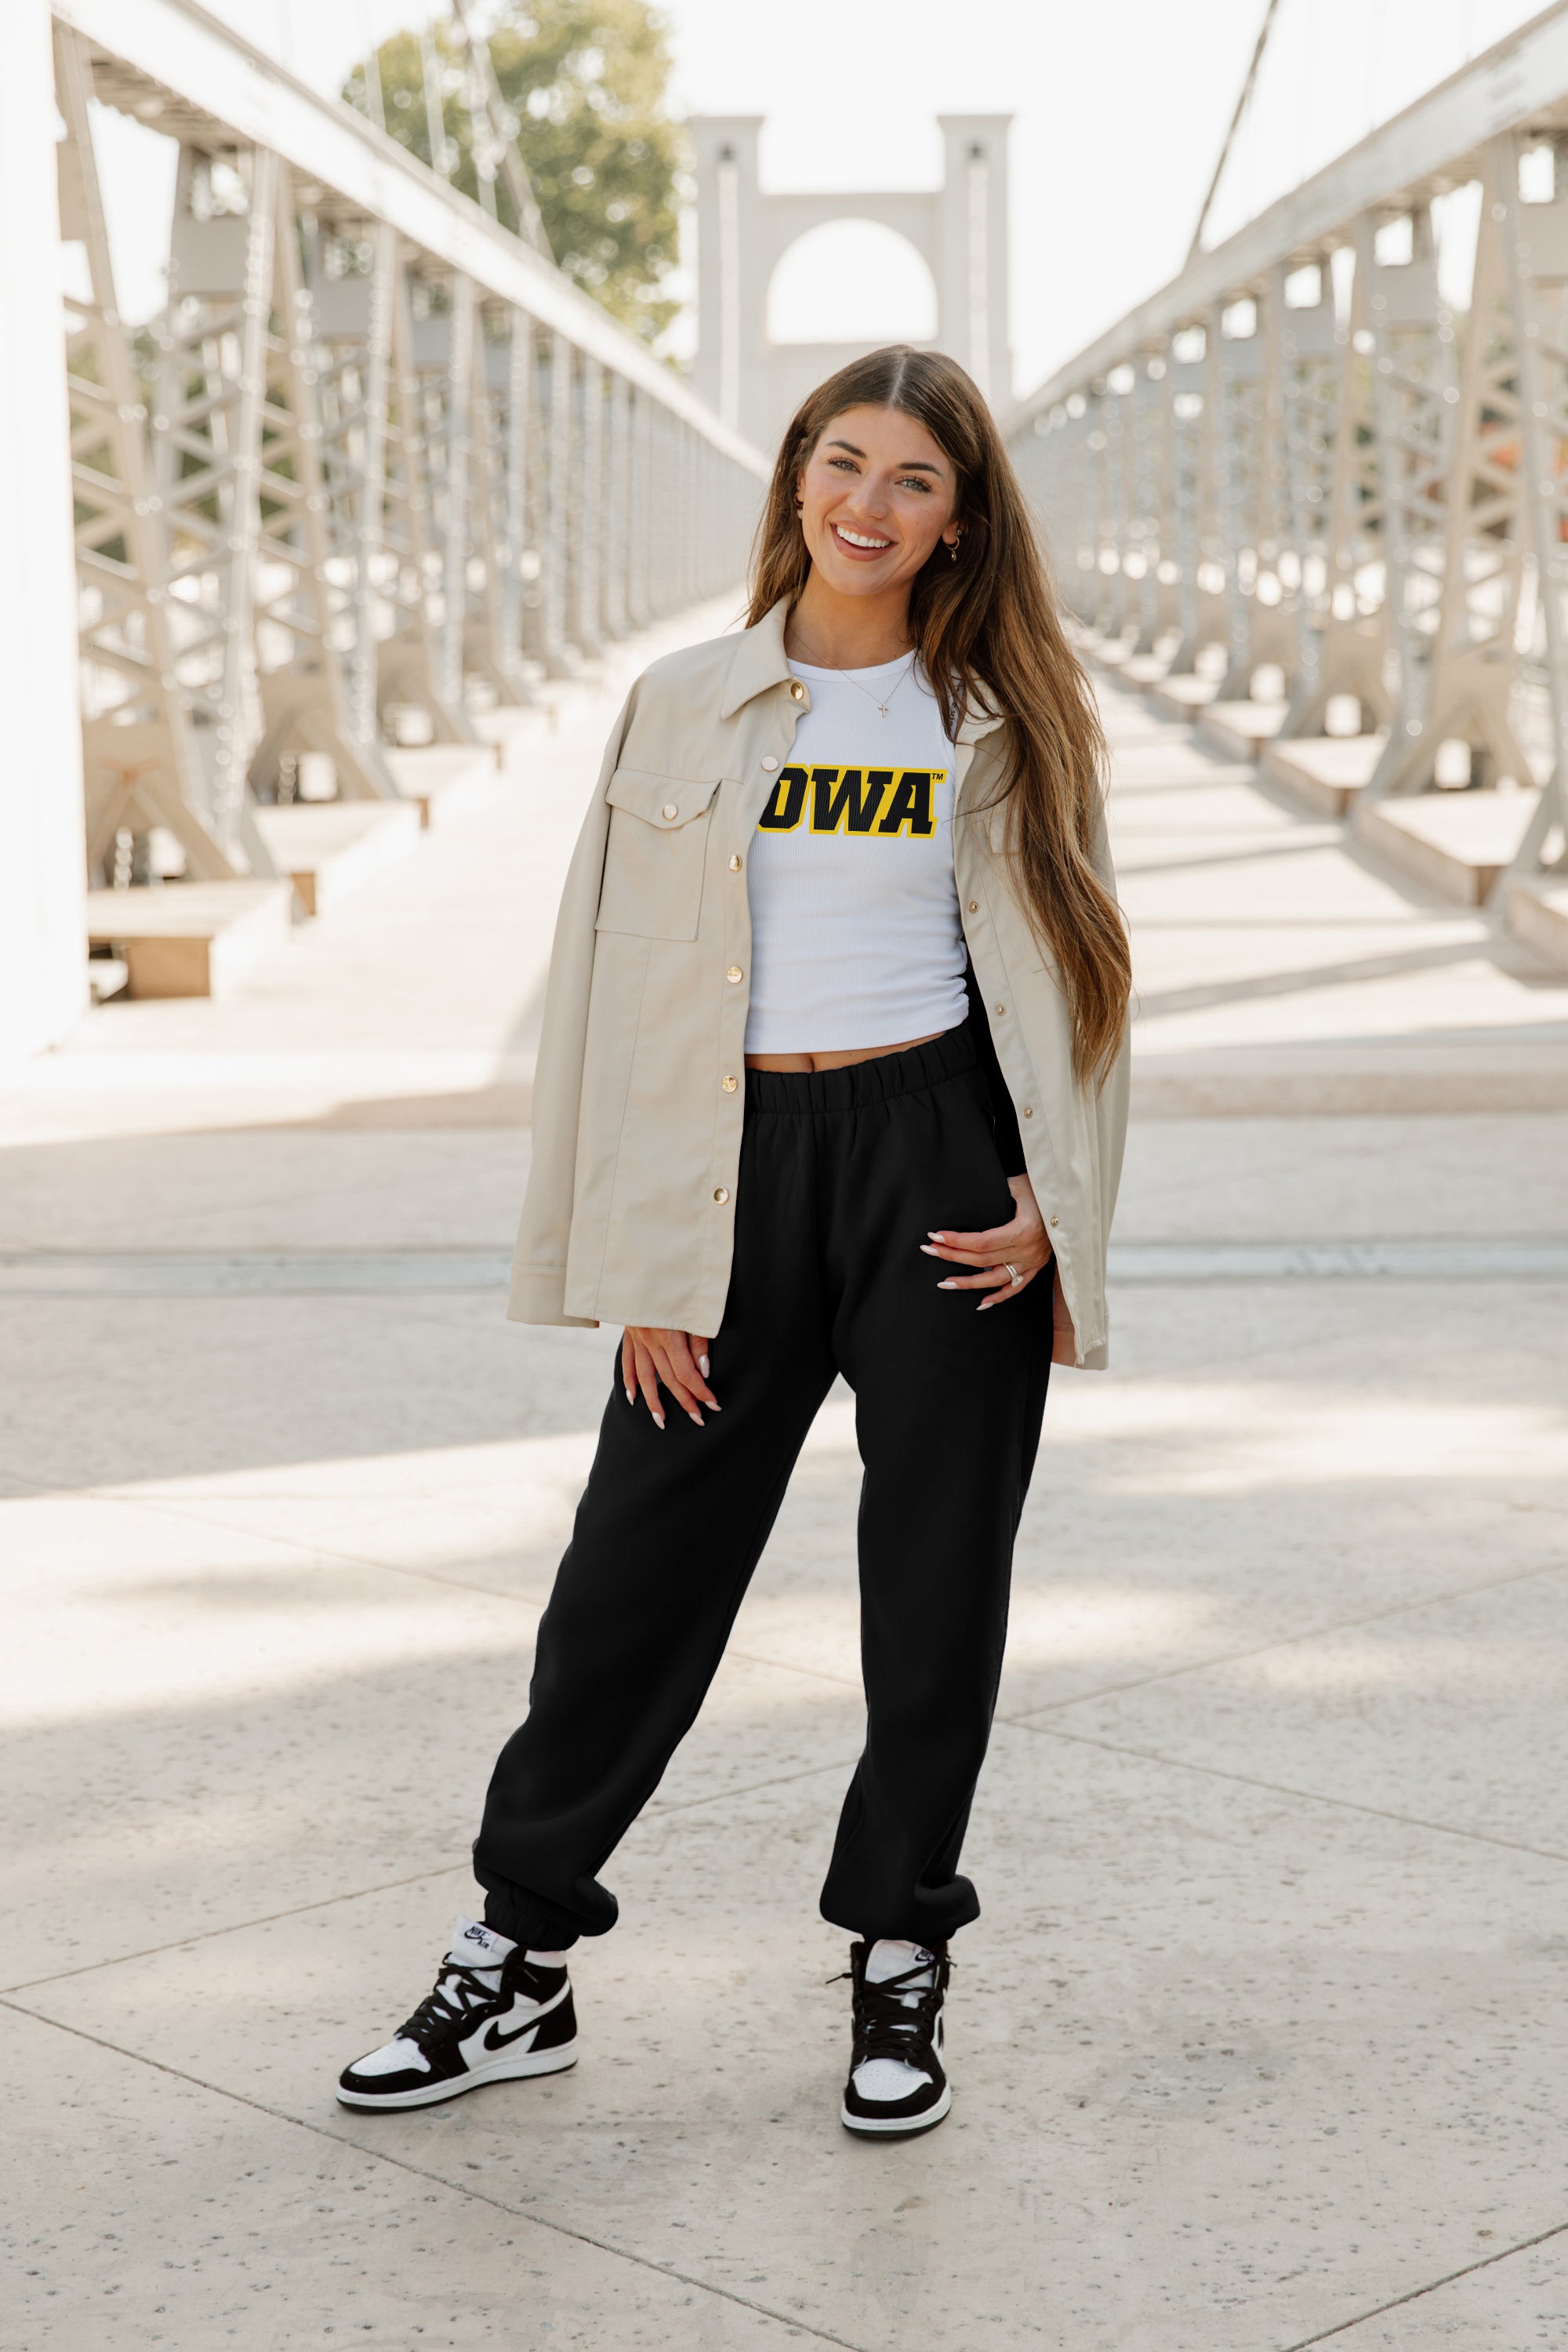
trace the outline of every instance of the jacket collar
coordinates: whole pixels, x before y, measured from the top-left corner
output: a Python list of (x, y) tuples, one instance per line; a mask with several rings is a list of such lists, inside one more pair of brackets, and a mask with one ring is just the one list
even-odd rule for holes
[[(759, 622), (740, 635), (729, 671), (721, 714), (726, 720), (753, 698), (773, 686), (787, 683), (792, 676), (784, 648), (784, 632), (789, 608), (788, 599), (781, 599)], [(968, 710), (960, 724), (957, 740), (962, 744), (972, 744), (1002, 724), (1000, 717)]]
[(750, 700), (772, 686), (787, 683), (791, 676), (784, 645), (784, 628), (789, 608), (788, 599), (781, 599), (761, 620), (740, 635), (729, 672), (721, 713), (727, 720)]

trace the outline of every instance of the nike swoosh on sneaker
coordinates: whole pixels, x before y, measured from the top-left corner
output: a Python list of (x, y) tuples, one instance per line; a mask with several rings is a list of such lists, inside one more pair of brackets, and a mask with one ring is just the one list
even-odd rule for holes
[(510, 2032), (501, 2033), (498, 2021), (490, 2023), (482, 2038), (482, 2047), (490, 2052), (497, 2052), (526, 2036), (531, 2036), (538, 2032), (540, 2018), (536, 2016)]

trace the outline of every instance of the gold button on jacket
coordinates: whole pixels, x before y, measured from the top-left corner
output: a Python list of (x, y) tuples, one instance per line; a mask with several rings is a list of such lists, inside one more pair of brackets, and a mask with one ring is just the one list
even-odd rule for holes
[[(748, 890), (733, 887), (781, 764), (789, 760), (800, 710), (784, 653), (782, 604), (752, 629), (665, 656), (638, 678), (614, 729), (561, 897), (533, 1086), (531, 1164), (514, 1260), (509, 1312), (518, 1321), (556, 1324), (632, 1323), (714, 1333), (721, 1328), (731, 1272), (733, 1221), (704, 1213), (735, 1201), (745, 1092), (710, 1076), (742, 1067), (752, 958)], [(1002, 722), (972, 715), (958, 729), (953, 845), (960, 906), (987, 908), (968, 942), (984, 1003), (1007, 1006), (994, 1033), (1002, 1071), (1026, 1121), (1026, 1160), (1038, 1199), (1051, 1202), (1058, 1285), (1075, 1329), (1080, 1364), (1106, 1362), (1105, 1253), (1124, 1144), (1128, 1072), (1126, 1043), (1098, 1094), (1073, 1080), (1067, 1003), (1014, 890), (1006, 849)], [(1092, 849), (1098, 872), (1114, 887), (1103, 823)]]

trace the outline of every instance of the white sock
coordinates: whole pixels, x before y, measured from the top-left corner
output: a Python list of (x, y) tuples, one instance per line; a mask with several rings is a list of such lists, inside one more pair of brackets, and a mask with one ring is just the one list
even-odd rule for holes
[(499, 1990), (503, 1964), (516, 1948), (514, 1940), (459, 1913), (455, 1925), (447, 1958), (473, 1969), (482, 1983), (492, 1992)]
[[(866, 1965), (866, 1978), (868, 1982), (882, 1982), (912, 1968), (921, 1958), (931, 1962), (933, 1957), (925, 1947), (897, 1939), (878, 1939), (871, 1947)], [(915, 1982), (911, 1990), (929, 1989), (933, 1979), (929, 1967)]]
[[(497, 1990), (503, 1963), (518, 1947), (515, 1940), (489, 1927), (459, 1915), (455, 1926), (449, 1957), (475, 1969), (481, 1979)], [(525, 1956), (532, 1964), (555, 1969), (567, 1965), (566, 1952), (529, 1948)]]
[[(934, 1984), (935, 1957), (924, 1947), (899, 1939), (877, 1939), (868, 1956), (865, 1973), (868, 1983), (882, 1983), (914, 1968), (923, 1958), (928, 1964), (900, 1997), (903, 2006), (916, 2008), (920, 1993)], [(908, 2096), (931, 2079), (924, 2071), (894, 2059), (879, 2058), (867, 2061), (855, 2070), (855, 2086), (864, 2098), (890, 2103)]]

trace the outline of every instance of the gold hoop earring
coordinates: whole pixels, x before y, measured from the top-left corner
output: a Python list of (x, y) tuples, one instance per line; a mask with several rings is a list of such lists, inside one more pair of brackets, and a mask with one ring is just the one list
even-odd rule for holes
[(958, 560), (960, 542), (960, 539), (956, 539), (952, 542), (948, 543), (950, 561), (955, 563)]

